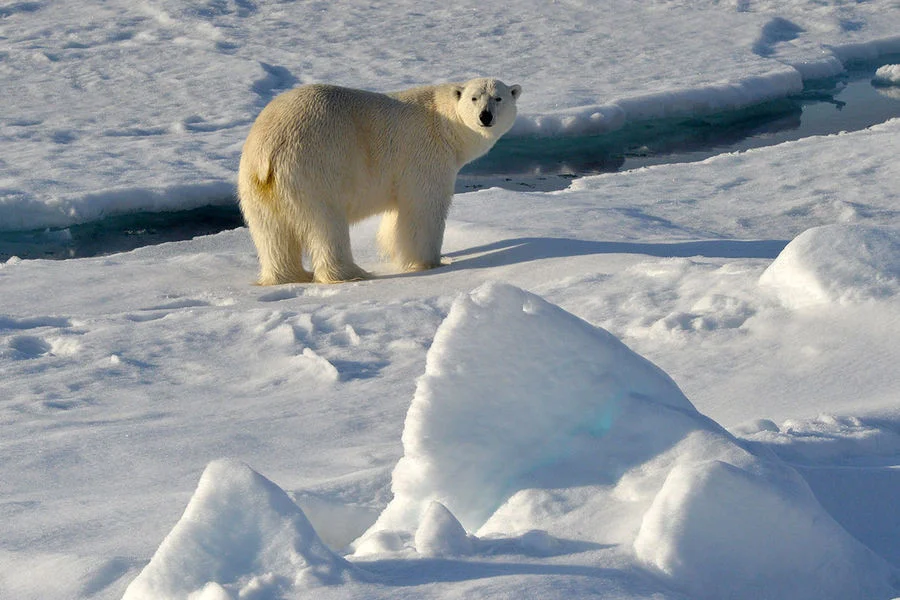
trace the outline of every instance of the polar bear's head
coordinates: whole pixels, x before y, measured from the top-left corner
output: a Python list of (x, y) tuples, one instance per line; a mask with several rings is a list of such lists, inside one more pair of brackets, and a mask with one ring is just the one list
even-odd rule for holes
[(512, 126), (517, 113), (516, 102), (521, 92), (521, 85), (508, 86), (497, 79), (477, 78), (455, 87), (457, 103), (456, 111), (459, 117), (470, 129), (477, 131), (486, 137), (496, 139), (508, 131)]

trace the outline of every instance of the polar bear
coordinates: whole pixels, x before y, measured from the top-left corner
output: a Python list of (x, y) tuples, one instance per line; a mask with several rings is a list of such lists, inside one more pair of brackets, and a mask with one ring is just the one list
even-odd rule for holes
[[(384, 213), (377, 237), (383, 253), (409, 272), (438, 266), (445, 225), (459, 168), (487, 152), (513, 125), (521, 87), (482, 77), (464, 83), (447, 83), (385, 94), (320, 84), (302, 86), (277, 96), (259, 114), (244, 145), (240, 162), (238, 188), (240, 206), (257, 250), (260, 264), (259, 285), (299, 282), (334, 283), (369, 278), (369, 274), (353, 262), (348, 225), (370, 216)], [(312, 272), (306, 271), (301, 260), (306, 252)]]

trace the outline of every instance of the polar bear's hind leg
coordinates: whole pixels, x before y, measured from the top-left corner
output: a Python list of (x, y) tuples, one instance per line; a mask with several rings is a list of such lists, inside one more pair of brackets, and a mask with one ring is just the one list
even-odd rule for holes
[(301, 237), (292, 224), (285, 222), (274, 215), (260, 215), (258, 210), (245, 210), (244, 213), (248, 223), (251, 236), (257, 249), (260, 266), (258, 285), (276, 285), (288, 283), (310, 283), (313, 279), (313, 275), (302, 267), (303, 248)]
[(307, 236), (306, 240), (313, 269), (313, 281), (320, 283), (336, 283), (369, 279), (371, 275), (354, 263), (352, 255), (349, 230), (349, 224), (344, 216), (327, 204), (321, 204), (322, 210), (317, 213), (307, 212), (306, 231)]

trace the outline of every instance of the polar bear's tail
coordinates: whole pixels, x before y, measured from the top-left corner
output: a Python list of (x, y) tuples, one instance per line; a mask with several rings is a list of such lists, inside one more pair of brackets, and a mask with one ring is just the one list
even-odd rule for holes
[(257, 250), (260, 264), (259, 285), (270, 285), (293, 282), (298, 283), (310, 282), (313, 278), (312, 274), (304, 269), (302, 263), (303, 248), (301, 234), (296, 228), (295, 221), (286, 214), (277, 189), (275, 172), (270, 156), (245, 149), (241, 158), (238, 182), (239, 205)]

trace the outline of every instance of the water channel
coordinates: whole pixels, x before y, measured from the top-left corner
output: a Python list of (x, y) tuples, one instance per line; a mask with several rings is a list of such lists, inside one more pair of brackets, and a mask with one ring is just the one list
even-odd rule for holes
[[(883, 87), (872, 84), (873, 65), (859, 65), (837, 78), (808, 82), (801, 94), (725, 113), (632, 123), (612, 133), (588, 136), (502, 138), (488, 155), (463, 168), (457, 186), (457, 192), (495, 185), (516, 189), (552, 190), (565, 188), (573, 177), (626, 170), (657, 164), (699, 161), (721, 153), (736, 152), (817, 135), (859, 130), (900, 116), (900, 87)], [(60, 259), (103, 255), (170, 241), (177, 241), (239, 227), (244, 223), (235, 204), (172, 212), (145, 212), (112, 217), (59, 230), (0, 232), (0, 262), (12, 257)]]

